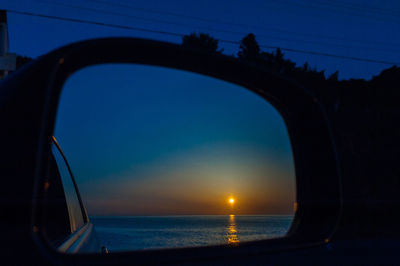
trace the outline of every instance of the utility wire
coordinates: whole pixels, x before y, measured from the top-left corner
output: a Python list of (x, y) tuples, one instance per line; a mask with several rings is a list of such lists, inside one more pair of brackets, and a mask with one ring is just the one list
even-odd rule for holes
[(322, 1), (317, 1), (315, 0), (311, 2), (314, 3), (312, 4), (316, 3), (318, 4), (336, 8), (343, 8), (347, 10), (354, 10), (358, 12), (367, 13), (378, 14), (384, 16), (391, 16), (398, 19), (400, 15), (400, 13), (397, 12), (393, 13), (394, 10), (384, 9), (376, 7), (360, 5), (352, 5), (348, 3), (337, 1), (328, 0)]
[[(112, 2), (103, 0), (87, 0), (85, 1), (102, 4), (111, 7), (120, 7), (126, 9), (134, 10), (149, 13), (162, 15), (166, 15), (180, 18), (184, 18), (202, 22), (212, 23), (216, 23), (222, 25), (227, 25), (239, 27), (243, 27), (247, 29), (258, 29), (271, 31), (285, 34), (294, 35), (306, 36), (321, 39), (327, 39), (359, 43), (364, 44), (367, 42), (364, 40), (356, 40), (347, 38), (343, 38), (317, 34), (313, 33), (301, 33), (274, 28), (263, 26), (229, 22), (217, 19), (211, 19), (202, 17), (198, 17), (184, 14), (174, 13), (166, 11), (161, 11), (152, 9), (137, 7), (132, 5), (120, 3), (113, 1)], [(385, 42), (375, 41), (368, 41), (368, 43), (382, 45), (386, 45), (399, 47), (400, 44), (389, 44)], [(55, 4), (54, 2), (51, 3)]]
[[(115, 15), (120, 17), (124, 17), (142, 20), (144, 21), (158, 23), (165, 25), (165, 24), (189, 28), (194, 28), (191, 25), (163, 20), (133, 16), (129, 14), (100, 9), (93, 8), (80, 6), (61, 3), (54, 2), (50, 2), (37, 0), (38, 2), (70, 8), (81, 10), (88, 11), (101, 14), (111, 15)], [(277, 41), (276, 40), (280, 41), (301, 43), (312, 44), (312, 45), (338, 47), (350, 49), (358, 49), (371, 50), (383, 52), (393, 52), (400, 53), (400, 50), (391, 50), (382, 48), (364, 47), (357, 47), (346, 45), (327, 43), (311, 41), (305, 40), (291, 39), (279, 37), (263, 35), (264, 34), (257, 34), (257, 38), (264, 38)], [(239, 35), (244, 36), (249, 33), (240, 32), (229, 30), (219, 29), (207, 27), (197, 27), (196, 25), (196, 29), (200, 28), (208, 31), (217, 32), (234, 35)]]
[[(83, 24), (88, 24), (121, 29), (130, 30), (160, 34), (178, 37), (182, 37), (186, 35), (184, 34), (173, 32), (157, 30), (129, 26), (99, 22), (89, 20), (79, 19), (49, 15), (20, 11), (10, 9), (6, 9), (6, 11), (11, 13), (29, 16), (39, 17), (44, 18), (56, 20), (73, 22)], [(344, 59), (374, 63), (386, 64), (393, 65), (400, 65), (400, 62), (394, 62), (364, 58), (332, 54), (312, 51), (302, 50), (282, 47), (265, 45), (260, 45), (261, 48), (279, 49), (290, 52), (308, 54), (330, 57)], [(219, 42), (239, 45), (241, 42), (236, 41), (220, 39), (219, 38)]]
[(173, 36), (182, 37), (185, 35), (183, 34), (170, 32), (157, 30), (147, 29), (142, 28), (122, 25), (99, 22), (88, 20), (78, 19), (66, 17), (62, 17), (50, 15), (41, 14), (29, 12), (19, 11), (10, 9), (6, 9), (7, 12), (17, 14), (29, 16), (32, 16), (44, 18), (56, 20), (66, 21), (84, 24), (89, 24), (108, 27), (122, 29), (139, 31), (143, 32), (147, 32), (160, 34)]
[[(341, 4), (351, 6), (349, 7), (354, 7), (361, 8), (374, 11), (389, 12), (391, 11), (400, 12), (400, 9), (394, 9), (391, 7), (390, 9), (379, 7), (362, 4), (354, 4), (354, 3), (349, 5), (349, 3), (347, 2), (331, 0), (324, 0), (326, 1), (337, 4)], [(398, 15), (400, 14), (400, 13), (395, 13)], [(393, 14), (395, 14), (394, 12)]]
[(351, 16), (372, 19), (374, 19), (381, 22), (383, 21), (398, 24), (400, 23), (399, 17), (388, 17), (385, 15), (380, 17), (375, 15), (378, 15), (374, 13), (370, 14), (363, 14), (356, 10), (342, 9), (341, 9), (336, 6), (326, 6), (316, 5), (314, 5), (319, 3), (314, 2), (295, 1), (283, 0), (271, 0), (269, 1), (277, 2), (280, 4), (284, 2), (285, 2), (289, 5), (286, 6), (291, 7), (296, 6), (305, 9), (309, 9), (318, 11), (322, 11), (334, 13), (338, 13), (342, 16), (344, 15), (343, 14)]

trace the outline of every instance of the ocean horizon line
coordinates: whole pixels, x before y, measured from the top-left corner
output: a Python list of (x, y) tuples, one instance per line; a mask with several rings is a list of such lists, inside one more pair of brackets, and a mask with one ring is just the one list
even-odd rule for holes
[(146, 215), (139, 214), (119, 215), (97, 214), (95, 215), (89, 215), (89, 217), (96, 218), (105, 218), (110, 217), (108, 218), (115, 217), (178, 217), (199, 216), (248, 216), (281, 216), (283, 217), (294, 216), (294, 214), (167, 214), (169, 215), (158, 214), (150, 215), (146, 214)]

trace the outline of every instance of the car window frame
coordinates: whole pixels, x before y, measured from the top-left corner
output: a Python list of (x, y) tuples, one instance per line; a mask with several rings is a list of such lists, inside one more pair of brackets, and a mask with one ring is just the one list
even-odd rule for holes
[[(71, 233), (78, 231), (89, 222), (89, 218), (85, 207), (82, 200), (77, 183), (76, 182), (70, 166), (67, 159), (60, 146), (58, 142), (54, 136), (52, 136), (52, 144), (57, 150), (60, 154), (68, 170), (69, 176), (71, 179), (79, 204), (80, 210), (82, 214), (83, 221), (83, 225), (79, 227), (74, 231), (73, 232), (71, 227)], [(65, 192), (66, 194), (65, 189), (64, 189), (64, 194)], [(64, 187), (64, 183), (63, 186)]]

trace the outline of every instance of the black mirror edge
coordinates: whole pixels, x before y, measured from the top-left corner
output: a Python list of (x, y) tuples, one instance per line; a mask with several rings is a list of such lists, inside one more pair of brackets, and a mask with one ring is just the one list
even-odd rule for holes
[[(227, 56), (207, 54), (187, 49), (178, 45), (162, 42), (130, 38), (106, 38), (75, 43), (57, 50), (41, 57), (22, 70), (15, 73), (3, 83), (2, 91), (14, 100), (14, 106), (0, 106), (6, 112), (0, 116), (1, 123), (11, 125), (11, 131), (25, 132), (15, 136), (3, 133), (3, 141), (18, 141), (20, 147), (29, 149), (22, 163), (26, 166), (23, 177), (34, 187), (34, 191), (22, 190), (25, 209), (20, 210), (30, 213), (20, 214), (20, 218), (27, 217), (32, 221), (26, 229), (32, 236), (32, 245), (40, 246), (30, 250), (41, 254), (30, 254), (35, 257), (45, 256), (55, 262), (64, 259), (72, 263), (89, 262), (101, 258), (101, 264), (115, 263), (128, 264), (134, 260), (144, 262), (166, 262), (209, 261), (239, 257), (301, 249), (306, 247), (323, 245), (332, 240), (340, 217), (341, 205), (341, 189), (334, 148), (328, 123), (321, 105), (306, 89), (278, 75)], [(65, 80), (74, 72), (87, 66), (105, 63), (134, 63), (176, 68), (210, 76), (240, 85), (256, 93), (267, 100), (280, 112), (286, 123), (291, 141), (295, 164), (297, 196), (295, 218), (288, 235), (284, 238), (246, 243), (237, 247), (222, 246), (104, 254), (100, 255), (88, 254), (71, 255), (60, 254), (43, 244), (40, 233), (40, 218), (35, 214), (39, 212), (42, 194), (43, 175), (55, 121), (59, 95)], [(8, 150), (12, 153), (12, 149), (19, 148), (12, 145), (6, 145), (2, 159)], [(23, 173), (17, 172), (14, 177), (21, 180)], [(31, 121), (25, 125), (27, 112)], [(13, 114), (13, 110), (16, 114), (6, 118), (6, 114)], [(8, 159), (11, 164), (13, 157)]]

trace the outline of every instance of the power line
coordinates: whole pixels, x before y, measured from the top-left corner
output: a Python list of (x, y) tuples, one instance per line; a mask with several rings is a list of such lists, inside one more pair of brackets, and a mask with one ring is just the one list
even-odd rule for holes
[[(303, 2), (284, 0), (270, 0), (273, 1), (281, 3), (284, 2), (288, 3), (290, 7), (294, 5), (301, 8), (319, 10), (330, 12), (338, 13), (338, 11), (348, 13), (346, 15), (357, 17), (372, 19), (374, 19), (378, 21), (382, 21), (394, 23), (398, 24), (400, 21), (399, 19), (393, 20), (393, 19), (399, 17), (394, 17), (390, 21), (386, 15), (382, 17), (376, 16), (375, 13), (369, 14), (365, 14), (361, 13), (357, 10), (341, 9), (336, 6), (332, 6), (327, 5), (323, 6), (319, 5), (319, 7), (317, 2), (306, 2), (308, 3)], [(343, 15), (343, 13), (339, 14)]]
[[(373, 10), (378, 10), (386, 12), (393, 11), (395, 11), (400, 12), (400, 9), (393, 9), (392, 7), (389, 9), (384, 8), (375, 6), (365, 5), (365, 3), (361, 4), (353, 3), (354, 4), (350, 4), (350, 6), (354, 6), (356, 7), (368, 9)], [(324, 0), (326, 1), (334, 3), (349, 4), (348, 2), (339, 1), (335, 0)]]
[[(356, 40), (347, 38), (343, 38), (317, 34), (313, 33), (301, 33), (268, 27), (263, 26), (246, 24), (229, 22), (217, 19), (211, 19), (202, 17), (198, 17), (189, 15), (151, 9), (138, 7), (132, 5), (119, 3), (115, 1), (112, 2), (103, 0), (85, 0), (91, 2), (98, 3), (112, 7), (120, 7), (126, 9), (134, 10), (149, 13), (165, 15), (194, 20), (210, 23), (216, 23), (225, 25), (229, 25), (239, 27), (243, 27), (247, 29), (258, 29), (271, 31), (285, 34), (305, 36), (312, 37), (312, 38), (337, 40), (342, 41), (360, 43), (364, 44), (367, 42), (364, 40)], [(400, 44), (389, 44), (385, 42), (375, 41), (368, 41), (368, 43), (382, 45), (395, 46), (399, 48)], [(55, 4), (54, 2), (51, 4)]]
[(140, 31), (160, 34), (173, 36), (182, 37), (185, 35), (183, 34), (170, 32), (157, 30), (147, 29), (136, 27), (122, 25), (99, 22), (87, 20), (56, 16), (41, 14), (29, 12), (19, 11), (10, 9), (6, 9), (7, 12), (23, 15), (30, 16), (32, 16), (44, 18), (57, 20), (66, 21), (84, 24), (89, 24), (108, 27), (122, 29)]
[[(107, 10), (98, 9), (94, 8), (80, 6), (54, 2), (43, 1), (37, 0), (37, 2), (45, 3), (47, 4), (60, 6), (70, 8), (88, 11), (102, 14), (111, 15), (121, 16), (129, 18), (137, 19), (149, 22), (152, 22), (166, 24), (178, 26), (190, 27), (189, 25), (185, 24), (179, 23), (163, 20), (150, 18), (146, 17), (134, 16), (129, 14)], [(229, 33), (237, 33), (235, 32), (221, 30), (222, 32)], [(213, 30), (209, 28), (208, 28), (207, 30)]]
[[(194, 27), (186, 23), (186, 24), (179, 23), (156, 19), (133, 16), (129, 14), (93, 8), (80, 6), (61, 3), (43, 1), (37, 0), (38, 2), (70, 8), (81, 10), (88, 11), (101, 14), (111, 15), (115, 15), (120, 17), (124, 17), (142, 20), (145, 21), (172, 25), (189, 28), (188, 27), (192, 28)], [(312, 45), (338, 47), (350, 49), (356, 49), (373, 50), (383, 52), (395, 52), (399, 53), (400, 50), (393, 50), (383, 49), (368, 47), (357, 47), (345, 45), (328, 43), (324, 43), (312, 41), (305, 40), (291, 39), (273, 36), (269, 36), (261, 34), (257, 34), (257, 38), (264, 38), (272, 40), (276, 40), (280, 41), (301, 43), (312, 44)], [(239, 35), (244, 36), (249, 33), (240, 32), (229, 30), (220, 29), (205, 27), (199, 27), (195, 27), (204, 29), (208, 31), (217, 32), (228, 34)]]
[[(398, 19), (399, 18), (399, 14), (393, 13), (389, 10), (382, 9), (365, 6), (351, 5), (351, 4), (338, 1), (333, 1), (329, 0), (321, 1), (314, 0), (307, 3), (310, 4), (310, 7), (313, 7), (313, 4), (316, 7), (335, 8), (342, 11), (353, 11), (358, 12), (357, 16), (358, 15), (366, 16), (367, 14), (364, 13), (371, 13), (374, 15), (380, 15), (385, 16), (381, 18), (386, 18), (386, 16), (391, 16)], [(296, 3), (298, 2), (293, 2)]]
[[(11, 13), (29, 16), (39, 17), (44, 18), (56, 20), (73, 22), (75, 23), (88, 24), (107, 27), (145, 32), (167, 35), (177, 37), (181, 37), (185, 36), (184, 34), (173, 32), (148, 29), (123, 25), (113, 24), (73, 18), (55, 16), (35, 13), (29, 12), (20, 11), (9, 9), (5, 10)], [(344, 59), (374, 63), (386, 64), (393, 65), (400, 65), (400, 62), (390, 62), (388, 61), (363, 58), (347, 56), (311, 51), (295, 49), (275, 46), (263, 45), (259, 46), (263, 48), (276, 49), (280, 49), (284, 51), (323, 56)], [(219, 42), (239, 45), (241, 43), (236, 41), (220, 39), (219, 38)]]
[(112, 2), (100, 0), (85, 0), (91, 2), (98, 3), (110, 6), (114, 6), (131, 9), (132, 10), (137, 10), (146, 12), (150, 13), (166, 15), (185, 18), (192, 19), (204, 22), (219, 23), (221, 23), (221, 21), (217, 20), (200, 17), (197, 17), (184, 14), (180, 14), (166, 11), (160, 11), (152, 9), (143, 8), (137, 7), (130, 5), (116, 2)]
[(346, 2), (330, 0), (320, 1), (316, 1), (314, 0), (314, 2), (320, 3), (324, 5), (325, 4), (332, 5), (337, 7), (341, 7), (349, 9), (357, 10), (363, 12), (367, 12), (375, 14), (380, 14), (386, 16), (392, 16), (399, 19), (400, 13), (397, 12), (395, 13), (392, 12), (397, 10), (386, 9), (378, 7), (368, 6), (364, 5), (350, 4)]

